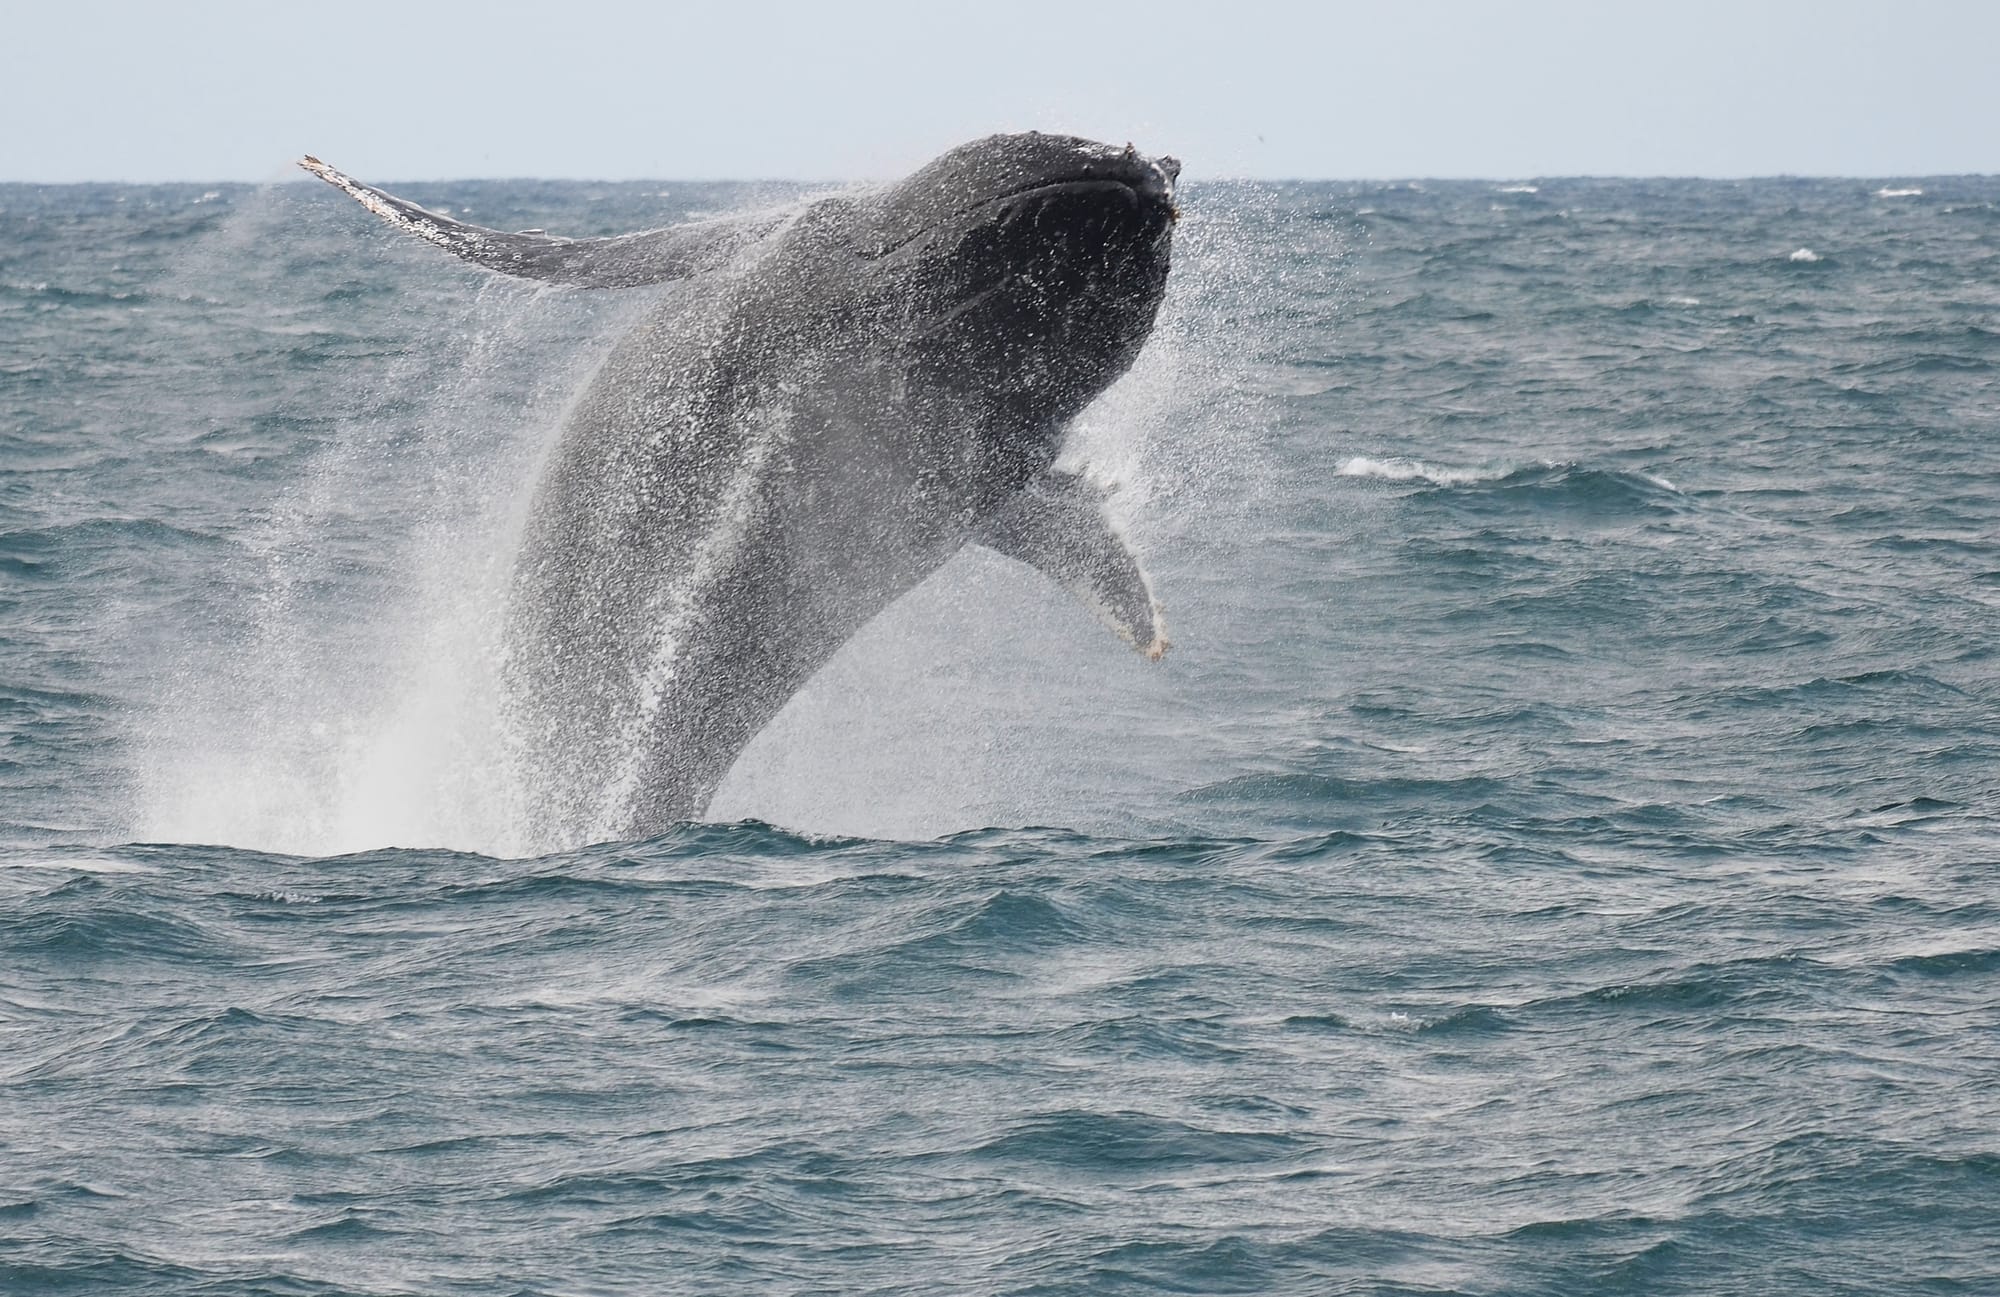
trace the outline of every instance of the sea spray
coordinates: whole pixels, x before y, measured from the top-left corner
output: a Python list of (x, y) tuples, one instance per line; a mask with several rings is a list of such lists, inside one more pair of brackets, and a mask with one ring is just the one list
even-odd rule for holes
[[(270, 400), (277, 417), (334, 409), (323, 443), (240, 536), (225, 593), (241, 601), (187, 627), (172, 690), (142, 737), (136, 834), (163, 840), (210, 841), (318, 854), (388, 845), (442, 845), (504, 853), (522, 848), (521, 799), (507, 751), (498, 669), (512, 557), (536, 474), (573, 391), (601, 352), (607, 331), (636, 308), (632, 298), (562, 293), (440, 267), (411, 266), (409, 294), (376, 294), (358, 323), (337, 327), (327, 305), (309, 328), (313, 349), (348, 352), (349, 364), (310, 363)], [(252, 242), (292, 277), (265, 274), (254, 282), (263, 298), (231, 306), (296, 328), (315, 303), (340, 303), (354, 292), (326, 253), (329, 234), (295, 252), (299, 200), (289, 190), (265, 190), (218, 236), (219, 248), (190, 250), (192, 266), (240, 256)]]

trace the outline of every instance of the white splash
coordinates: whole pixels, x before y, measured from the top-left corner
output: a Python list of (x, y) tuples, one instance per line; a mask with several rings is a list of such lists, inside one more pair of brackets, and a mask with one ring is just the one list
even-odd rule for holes
[(1789, 254), (1788, 260), (1795, 263), (1804, 263), (1817, 262), (1822, 258), (1810, 248), (1801, 247)]
[[(538, 466), (600, 342), (591, 324), (603, 300), (489, 280), (472, 303), (444, 279), (406, 287), (416, 347), (372, 371), (319, 372), (279, 398), (281, 411), (357, 399), (328, 385), (363, 383), (361, 407), (308, 462), (304, 474), (238, 536), (231, 586), (186, 614), (154, 712), (135, 741), (132, 835), (143, 840), (213, 843), (315, 856), (391, 846), (441, 846), (513, 855), (521, 842), (522, 807), (500, 707), (502, 630), (515, 550)], [(241, 245), (282, 246), (293, 213), (268, 198), (204, 255), (242, 255)], [(303, 273), (276, 270), (263, 287), (272, 300), (241, 308), (281, 315), (325, 289)], [(519, 381), (523, 351), (541, 351), (549, 368), (527, 387)], [(407, 392), (426, 393), (414, 411), (399, 399)]]

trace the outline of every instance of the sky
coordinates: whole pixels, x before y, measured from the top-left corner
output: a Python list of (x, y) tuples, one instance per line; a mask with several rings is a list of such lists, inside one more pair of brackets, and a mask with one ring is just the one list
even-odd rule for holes
[(1676, 0), (1317, 3), (1031, 0), (694, 5), (618, 0), (286, 4), (68, 0), (0, 10), (0, 181), (275, 181), (306, 151), (374, 181), (484, 177), (850, 180), (892, 176), (961, 141), (1000, 130), (1060, 130), (1179, 156), (1192, 178), (1508, 178), (1559, 175), (1913, 175), (2000, 171), (2000, 5), (1987, 0)]

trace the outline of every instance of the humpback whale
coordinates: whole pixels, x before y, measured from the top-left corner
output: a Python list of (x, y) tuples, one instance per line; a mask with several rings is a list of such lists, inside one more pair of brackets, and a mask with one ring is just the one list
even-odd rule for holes
[(494, 272), (585, 288), (625, 288), (686, 280), (616, 344), (574, 406), (537, 484), (508, 597), (504, 704), (537, 832), (555, 844), (647, 835), (700, 815), (742, 749), (854, 632), (972, 543), (1044, 572), (1149, 659), (1169, 646), (1147, 572), (1108, 519), (1098, 486), (1054, 467), (1068, 424), (1131, 365), (1152, 330), (1168, 276), (1179, 162), (1081, 139), (1030, 133), (988, 137), (949, 151), (895, 185), (828, 195), (781, 211), (694, 222), (615, 237), (577, 239), (476, 228), (361, 183), (309, 155), (300, 164), (399, 228)]

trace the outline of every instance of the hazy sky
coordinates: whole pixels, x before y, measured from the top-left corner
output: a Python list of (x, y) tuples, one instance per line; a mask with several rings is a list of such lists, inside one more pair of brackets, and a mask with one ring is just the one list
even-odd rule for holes
[(606, 0), (283, 4), (67, 0), (7, 6), (0, 94), (0, 180), (273, 180), (308, 151), (369, 179), (504, 177), (847, 179), (895, 174), (954, 143), (999, 129), (1059, 129), (1181, 156), (1194, 176), (1329, 177), (1836, 174), (1877, 176), (2000, 171), (2000, 5), (1987, 0), (1451, 3), (1393, 0), (1364, 4), (950, 2), (685, 5)]

